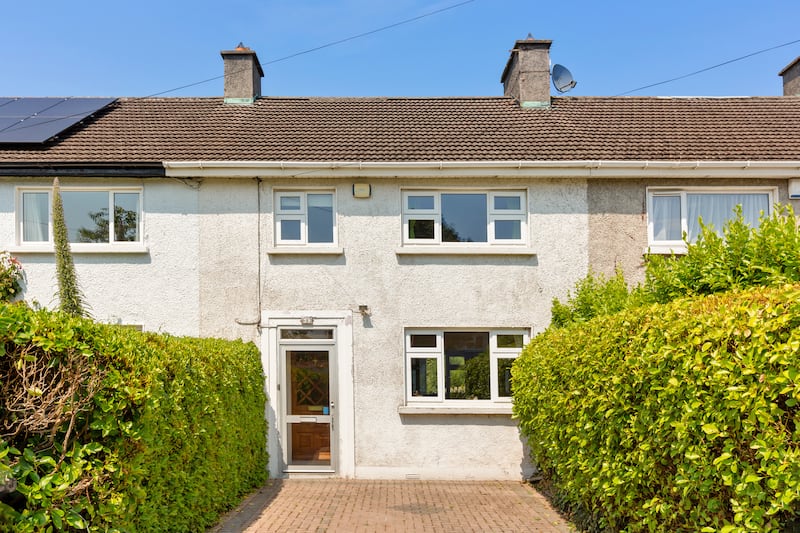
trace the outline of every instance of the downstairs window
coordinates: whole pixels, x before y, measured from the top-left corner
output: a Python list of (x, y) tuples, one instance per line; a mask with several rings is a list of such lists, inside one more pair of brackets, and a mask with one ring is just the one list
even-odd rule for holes
[(406, 395), (408, 403), (423, 402), (459, 402), (481, 401), (508, 402), (511, 398), (511, 365), (529, 339), (528, 330), (407, 330), (406, 335)]

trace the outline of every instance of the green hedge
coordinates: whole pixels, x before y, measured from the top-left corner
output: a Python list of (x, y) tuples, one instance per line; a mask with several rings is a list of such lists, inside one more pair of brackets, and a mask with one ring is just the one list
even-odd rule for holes
[(34, 311), (22, 305), (0, 306), (0, 381), (5, 388), (0, 399), (0, 483), (11, 474), (18, 482), (18, 489), (27, 499), (27, 507), (20, 512), (0, 503), (0, 531), (88, 530), (93, 531), (202, 531), (266, 478), (265, 397), (259, 351), (252, 343), (211, 339), (181, 338), (135, 331), (45, 311)]
[(800, 510), (800, 414), (800, 285), (673, 301), (669, 304), (633, 309), (543, 333), (533, 340), (513, 366), (514, 411), (536, 461), (567, 507), (587, 509), (600, 529), (634, 531), (777, 531)]

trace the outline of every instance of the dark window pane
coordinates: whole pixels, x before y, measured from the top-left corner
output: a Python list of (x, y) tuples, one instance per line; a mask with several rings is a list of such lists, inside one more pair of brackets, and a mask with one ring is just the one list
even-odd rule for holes
[(435, 204), (433, 195), (426, 195), (422, 196), (407, 196), (408, 208), (410, 210), (433, 210)]
[(445, 399), (490, 399), (490, 375), (489, 336), (488, 332), (444, 332), (445, 379)]
[(521, 210), (521, 200), (519, 196), (515, 195), (513, 196), (494, 196), (494, 210)]
[(408, 239), (433, 239), (435, 235), (435, 225), (433, 220), (409, 220), (409, 232)]
[(498, 334), (497, 337), (497, 342), (498, 348), (523, 348), (523, 335), (513, 334)]
[(109, 193), (105, 191), (62, 191), (61, 195), (65, 221), (68, 233), (69, 241), (73, 243), (108, 243), (110, 238), (109, 221)]
[(308, 243), (333, 243), (333, 198), (331, 194), (307, 194), (308, 214)]
[(280, 210), (291, 211), (299, 211), (301, 207), (301, 200), (300, 196), (281, 196), (279, 201), (280, 203)]
[(437, 344), (437, 336), (434, 334), (414, 334), (410, 336), (410, 346), (413, 348), (436, 348)]
[(320, 339), (324, 340), (329, 339), (333, 339), (333, 329), (283, 329), (280, 333), (281, 339), (299, 339), (303, 340), (316, 339)]
[(487, 198), (485, 194), (470, 194), (459, 193), (455, 194), (441, 194), (442, 223), (442, 242), (487, 242)]
[(286, 241), (299, 241), (301, 238), (301, 221), (297, 220), (282, 220), (280, 223), (280, 239)]
[(437, 362), (436, 358), (412, 358), (411, 363), (411, 378), (412, 396), (437, 396), (438, 392)]
[(139, 193), (114, 193), (114, 207), (115, 211), (114, 228), (114, 240), (118, 242), (125, 241), (139, 241), (138, 217), (139, 209)]
[(514, 360), (507, 358), (498, 358), (498, 397), (509, 397), (512, 395), (511, 384), (511, 370)]
[(495, 239), (516, 240), (521, 239), (521, 222), (518, 220), (495, 220), (494, 224), (495, 232)]

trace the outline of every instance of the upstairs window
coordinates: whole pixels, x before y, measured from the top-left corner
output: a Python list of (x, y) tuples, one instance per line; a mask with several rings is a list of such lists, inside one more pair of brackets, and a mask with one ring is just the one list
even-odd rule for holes
[(648, 225), (649, 241), (651, 245), (674, 245), (679, 249), (683, 244), (683, 235), (686, 234), (688, 242), (695, 242), (700, 234), (700, 218), (706, 226), (712, 226), (717, 234), (721, 235), (724, 227), (728, 221), (735, 217), (736, 206), (741, 206), (743, 218), (751, 227), (758, 227), (760, 214), (769, 215), (774, 201), (775, 189), (663, 189), (653, 188), (648, 190)]
[(275, 197), (275, 240), (277, 245), (317, 245), (336, 244), (336, 226), (334, 196), (333, 192), (324, 191), (314, 192), (276, 192)]
[(446, 330), (442, 331), (426, 330), (408, 330), (406, 336), (407, 399), (409, 403), (424, 402), (453, 402), (481, 400), (499, 402), (511, 401), (511, 365), (529, 339), (528, 332), (524, 330)]
[(500, 191), (488, 192), (466, 191), (404, 191), (403, 196), (403, 242), (409, 244), (523, 244), (527, 238), (527, 213), (526, 194), (522, 191)]
[[(69, 242), (73, 244), (92, 243), (108, 244), (141, 242), (141, 189), (83, 189), (61, 188), (60, 192)], [(21, 189), (19, 193), (19, 236), (21, 244), (39, 244), (52, 243), (52, 189)]]

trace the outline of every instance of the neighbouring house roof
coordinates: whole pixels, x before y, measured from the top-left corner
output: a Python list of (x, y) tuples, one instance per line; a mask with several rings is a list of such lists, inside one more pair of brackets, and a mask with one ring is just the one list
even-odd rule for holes
[(206, 160), (211, 161), (457, 161), (674, 160), (733, 161), (800, 160), (800, 97), (684, 98), (635, 97), (555, 97), (550, 108), (524, 109), (509, 97), (422, 98), (321, 98), (269, 97), (259, 99), (252, 105), (225, 105), (222, 98), (121, 98), (65, 136), (43, 145), (0, 144), (0, 166), (74, 164), (152, 164), (168, 161)]

